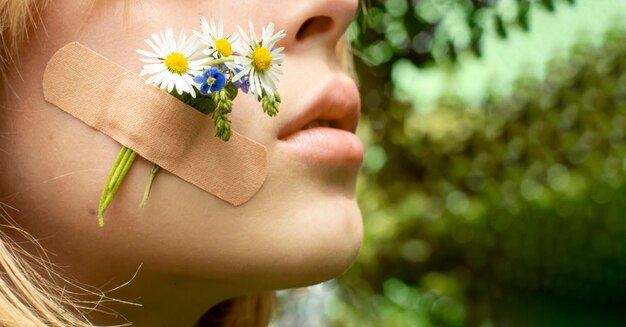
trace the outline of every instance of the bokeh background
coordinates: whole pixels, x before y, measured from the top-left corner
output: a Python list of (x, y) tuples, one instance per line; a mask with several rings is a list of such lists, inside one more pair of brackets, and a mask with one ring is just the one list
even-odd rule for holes
[(358, 187), (358, 197), (365, 225), (365, 240), (357, 261), (342, 277), (308, 288), (280, 291), (280, 309), (272, 327), (295, 326), (453, 326), (626, 326), (626, 0), (367, 0), (348, 32), (362, 96), (363, 114), (358, 133), (367, 147)]

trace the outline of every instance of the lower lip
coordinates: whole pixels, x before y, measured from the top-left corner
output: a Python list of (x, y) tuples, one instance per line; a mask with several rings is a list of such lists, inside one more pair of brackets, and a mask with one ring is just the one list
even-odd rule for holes
[(307, 129), (301, 130), (282, 139), (281, 140), (282, 145), (308, 160), (320, 163), (344, 164), (349, 165), (362, 165), (364, 150), (361, 140), (354, 133), (339, 129), (327, 127), (314, 127)]

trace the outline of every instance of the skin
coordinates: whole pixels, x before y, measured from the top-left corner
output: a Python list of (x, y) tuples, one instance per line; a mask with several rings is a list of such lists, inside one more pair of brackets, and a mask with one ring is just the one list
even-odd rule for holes
[[(20, 226), (37, 238), (44, 247), (52, 252), (51, 260), (81, 282), (106, 290), (130, 280), (141, 264), (138, 274), (129, 284), (108, 295), (133, 301), (143, 306), (117, 305), (113, 308), (138, 326), (190, 326), (210, 307), (228, 298), (263, 291), (311, 285), (340, 275), (352, 264), (359, 250), (363, 235), (361, 215), (355, 199), (355, 182), (359, 166), (317, 163), (276, 147), (278, 129), (304, 109), (304, 105), (333, 77), (347, 78), (337, 61), (336, 47), (357, 9), (357, 0), (264, 1), (246, 0), (224, 1), (131, 1), (124, 20), (124, 1), (99, 1), (92, 5), (71, 1), (52, 1), (42, 12), (43, 28), (38, 28), (19, 56), (19, 63), (10, 67), (8, 82), (10, 89), (0, 108), (0, 200), (19, 210), (10, 212)], [(277, 45), (286, 47), (282, 76), (278, 85), (283, 101), (280, 114), (273, 118), (267, 117), (252, 97), (238, 96), (230, 116), (235, 130), (267, 147), (269, 164), (266, 182), (259, 192), (245, 205), (234, 207), (164, 170), (159, 171), (146, 208), (138, 208), (152, 163), (138, 156), (106, 214), (104, 229), (97, 226), (96, 212), (104, 181), (122, 145), (43, 100), (41, 86), (42, 75), (47, 61), (58, 48), (72, 41), (79, 41), (113, 61), (138, 73), (142, 67), (136, 49), (148, 49), (143, 39), (167, 26), (199, 30), (199, 15), (223, 17), (226, 31), (236, 31), (236, 25), (245, 27), (249, 18), (258, 28), (272, 21), (288, 35)], [(301, 39), (295, 36), (307, 19), (322, 16), (331, 19), (324, 29), (313, 23)], [(125, 319), (96, 314), (95, 324), (123, 323)]]

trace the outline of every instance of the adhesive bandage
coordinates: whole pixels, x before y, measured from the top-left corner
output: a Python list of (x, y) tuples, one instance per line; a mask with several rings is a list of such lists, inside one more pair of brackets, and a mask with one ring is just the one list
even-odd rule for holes
[(50, 60), (44, 73), (43, 88), (45, 100), (131, 149), (141, 156), (188, 182), (236, 206), (245, 203), (260, 189), (266, 179), (267, 169), (267, 150), (263, 145), (233, 131), (230, 141), (225, 142), (214, 136), (215, 130), (210, 115), (203, 114), (156, 87), (146, 84), (144, 80), (132, 72), (109, 60), (78, 42), (73, 42), (59, 49)]

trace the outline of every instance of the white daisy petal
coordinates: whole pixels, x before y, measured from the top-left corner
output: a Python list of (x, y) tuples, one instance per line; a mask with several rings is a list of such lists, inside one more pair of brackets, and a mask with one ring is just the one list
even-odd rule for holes
[(196, 74), (192, 76), (193, 75), (187, 74), (183, 74), (182, 77), (185, 83), (189, 85), (193, 85), (196, 83), (193, 80), (193, 76), (198, 75)]
[(208, 33), (208, 23), (205, 17), (203, 16), (201, 16), (200, 19), (201, 23), (200, 21), (201, 28), (204, 34)]
[(186, 44), (182, 45), (181, 48), (180, 52), (187, 58), (189, 58), (195, 56), (198, 49), (199, 48), (197, 40), (195, 36), (191, 36)]
[(192, 33), (197, 36), (197, 37), (203, 41), (206, 41), (202, 33), (195, 30), (192, 30)]
[(163, 44), (163, 38), (158, 35), (154, 33), (150, 35), (154, 39), (154, 44), (149, 40), (146, 39), (146, 43), (148, 43), (155, 51), (161, 51), (156, 53), (165, 54), (167, 51), (165, 44)]
[(168, 71), (166, 70), (156, 75), (153, 81), (153, 84), (156, 85), (160, 85), (166, 77), (170, 74), (172, 74)]
[(256, 34), (254, 30), (253, 24), (250, 20), (249, 22), (250, 36), (251, 39), (249, 40), (255, 44), (259, 43), (258, 42), (258, 40)]
[[(275, 84), (279, 83), (278, 82), (278, 77), (276, 73), (274, 71), (270, 70), (271, 73), (266, 74), (272, 81)], [(276, 87), (273, 88), (276, 89)]]
[(273, 95), (273, 92), (276, 88), (274, 83), (270, 77), (269, 78), (268, 74), (261, 74), (260, 77), (263, 87), (269, 95)]
[(233, 76), (232, 80), (234, 81), (238, 81), (246, 74), (244, 73), (246, 72), (242, 71), (238, 73)]
[(262, 42), (263, 46), (268, 47), (267, 45), (270, 41), (272, 37), (274, 28), (273, 25), (273, 23), (269, 23), (268, 26), (262, 29)]
[(175, 83), (175, 88), (177, 93), (182, 95), (184, 93), (182, 92), (187, 90), (186, 86), (185, 88), (185, 83), (181, 75), (179, 74), (175, 74), (173, 75)]
[(220, 18), (218, 25), (218, 28), (216, 38), (223, 38), (223, 21), (221, 17)]
[(209, 29), (210, 27), (210, 34), (214, 39), (216, 36), (216, 26), (214, 17), (212, 15), (210, 22)]
[(279, 65), (284, 61), (284, 57), (280, 56), (273, 56), (272, 63), (274, 65)]
[(173, 28), (170, 28), (166, 29), (166, 36), (165, 40), (168, 46), (168, 52), (176, 52), (176, 41), (173, 32)]
[(161, 46), (160, 46), (164, 53), (171, 53), (173, 50), (170, 49), (168, 43), (166, 39), (165, 33), (162, 31), (159, 32), (160, 39), (159, 39), (162, 44)]
[(146, 73), (144, 74), (152, 74), (160, 72), (167, 68), (163, 65), (160, 63), (156, 64), (150, 64), (144, 65), (143, 71), (141, 71)]
[[(192, 76), (203, 73), (201, 60), (197, 60), (202, 56), (200, 39), (196, 34), (189, 37), (181, 30), (176, 39), (172, 28), (168, 28), (152, 35), (152, 40), (147, 39), (145, 40), (148, 45), (154, 52), (143, 50), (137, 50), (138, 53), (146, 57), (138, 59), (145, 64), (139, 76), (147, 76), (146, 83), (157, 86), (161, 89), (171, 94), (174, 90), (179, 94), (188, 93), (194, 98), (196, 93), (193, 87), (194, 84)], [(182, 72), (180, 66), (168, 67), (165, 60), (172, 54), (177, 52), (177, 56), (182, 56), (186, 62), (186, 66)]]
[(248, 36), (244, 30), (239, 26), (236, 28), (238, 28), (240, 35), (242, 39), (245, 43), (249, 43), (250, 40), (249, 40)]
[(182, 47), (186, 42), (186, 37), (185, 33), (181, 30), (180, 35), (179, 33), (178, 41), (176, 47), (176, 51), (178, 52), (182, 52)]
[(155, 74), (155, 75), (150, 76), (149, 78), (145, 80), (146, 85), (147, 84), (154, 85), (158, 85), (158, 84), (154, 82), (156, 78), (158, 75)]
[(154, 74), (147, 79), (145, 83), (150, 84), (156, 86), (160, 86), (163, 81), (163, 79), (167, 76), (171, 74), (169, 71), (165, 70), (159, 73), (155, 74)]
[(202, 60), (190, 60), (189, 59), (188, 64), (190, 68), (195, 67), (193, 68), (201, 67), (203, 63), (204, 63), (208, 60), (204, 59), (200, 59)]
[(143, 50), (139, 49), (137, 49), (136, 52), (144, 56), (149, 57), (155, 58), (159, 58), (159, 56), (158, 54)]
[[(239, 73), (235, 75), (235, 79), (240, 79), (247, 75), (250, 82), (250, 92), (259, 99), (263, 94), (273, 95), (276, 90), (276, 86), (278, 83), (278, 75), (283, 73), (277, 68), (284, 60), (284, 56), (280, 53), (285, 49), (282, 47), (273, 49), (274, 45), (285, 36), (284, 29), (274, 33), (275, 27), (271, 22), (266, 26), (261, 29), (261, 39), (258, 39), (252, 22), (249, 21), (249, 36), (240, 27), (239, 30), (242, 44), (239, 47), (239, 52), (235, 62), (243, 67)], [(267, 58), (260, 62), (254, 57), (262, 47), (266, 55), (269, 51), (269, 63), (263, 63)]]
[(270, 70), (273, 74), (274, 75), (282, 75), (282, 71), (278, 68), (274, 66), (270, 68)]
[(208, 56), (212, 56), (216, 51), (217, 50), (209, 49), (205, 49), (201, 52), (205, 55)]
[(189, 93), (191, 94), (194, 99), (196, 96), (195, 88), (194, 87), (195, 83), (193, 80), (193, 76), (188, 74), (187, 74), (182, 75), (182, 76), (186, 85), (188, 86)]
[(273, 48), (278, 41), (282, 39), (285, 35), (284, 34), (282, 35), (276, 35), (268, 40), (268, 41), (263, 45), (269, 49)]

